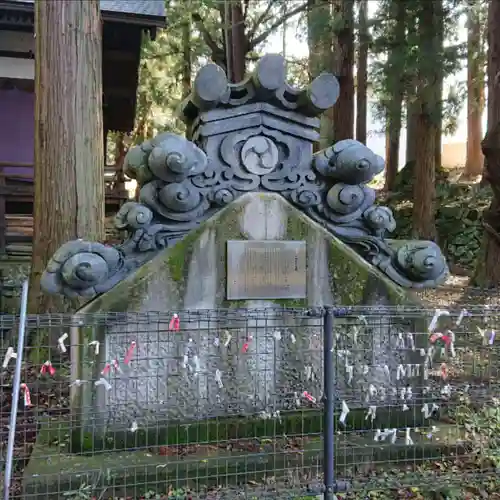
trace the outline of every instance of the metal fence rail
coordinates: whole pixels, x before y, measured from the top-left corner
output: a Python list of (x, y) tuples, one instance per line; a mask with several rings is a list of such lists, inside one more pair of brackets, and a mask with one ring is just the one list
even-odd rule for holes
[[(206, 498), (331, 498), (341, 489), (345, 497), (362, 498), (370, 491), (382, 491), (378, 498), (396, 498), (402, 492), (459, 488), (478, 479), (496, 489), (500, 428), (498, 348), (495, 336), (500, 317), (500, 308), (476, 308), (441, 311), (413, 308), (340, 308), (184, 311), (159, 313), (27, 316), (26, 328), (33, 345), (25, 347), (19, 381), (14, 374), (16, 349), (11, 340), (1, 345), (1, 442), (6, 444), (9, 428), (15, 438), (13, 454), (2, 448), (2, 463), (13, 463), (10, 498)], [(19, 317), (0, 316), (0, 329), (16, 329)], [(18, 415), (12, 401), (15, 386), (21, 390)], [(8, 425), (12, 409), (16, 428)]]

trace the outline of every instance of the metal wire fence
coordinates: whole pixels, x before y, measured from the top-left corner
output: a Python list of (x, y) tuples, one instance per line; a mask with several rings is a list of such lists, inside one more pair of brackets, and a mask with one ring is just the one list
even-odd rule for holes
[[(377, 498), (406, 498), (416, 491), (462, 489), (478, 480), (484, 489), (498, 491), (496, 475), (500, 454), (499, 362), (495, 334), (500, 317), (500, 308), (477, 308), (438, 311), (415, 308), (344, 308), (184, 311), (157, 313), (28, 316), (25, 322), (31, 345), (21, 349), (22, 359), (10, 336), (1, 346), (1, 457), (3, 465), (13, 463), (10, 498), (163, 498), (167, 499), (296, 498), (333, 498), (334, 493), (347, 498), (364, 498), (371, 492), (379, 492)], [(13, 315), (0, 316), (1, 330), (16, 330), (20, 319)], [(19, 390), (19, 406), (13, 430), (9, 423), (16, 386)], [(6, 446), (9, 429), (15, 438), (13, 453)], [(16, 361), (20, 369), (19, 381), (15, 376)]]

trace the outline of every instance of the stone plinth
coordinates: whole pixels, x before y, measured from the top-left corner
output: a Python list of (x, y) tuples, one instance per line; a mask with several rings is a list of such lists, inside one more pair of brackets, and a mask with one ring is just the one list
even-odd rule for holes
[[(301, 394), (306, 391), (318, 400), (322, 393), (322, 320), (289, 310), (277, 311), (282, 307), (312, 307), (332, 304), (377, 305), (382, 312), (384, 307), (412, 303), (412, 295), (388, 279), (351, 249), (301, 213), (279, 195), (252, 193), (239, 198), (173, 247), (162, 252), (108, 292), (89, 303), (80, 313), (84, 315), (123, 312), (124, 316), (110, 314), (104, 327), (80, 328), (77, 343), (85, 344), (98, 339), (104, 347), (97, 361), (90, 350), (84, 349), (83, 371), (77, 377), (98, 379), (102, 368), (116, 358), (121, 361), (133, 341), (138, 343), (130, 366), (121, 365), (122, 373), (111, 370), (108, 375), (112, 390), (85, 384), (74, 391), (82, 391), (85, 423), (93, 428), (108, 425), (123, 427), (135, 420), (140, 425), (160, 419), (189, 420), (296, 408)], [(226, 301), (226, 241), (235, 239), (264, 240), (294, 240), (306, 242), (307, 276), (307, 299)], [(360, 322), (357, 345), (350, 347), (354, 357), (348, 362), (356, 367), (353, 381), (348, 385), (344, 359), (339, 356), (339, 391), (366, 394), (371, 383), (387, 391), (387, 403), (398, 398), (390, 393), (399, 364), (411, 363), (405, 351), (396, 351), (397, 330), (409, 327), (381, 322), (376, 322), (365, 327)], [(179, 332), (169, 330), (170, 317), (178, 311), (181, 315)], [(145, 313), (139, 320), (126, 313)], [(248, 352), (242, 354), (242, 348), (249, 338)], [(339, 331), (346, 332), (347, 325), (338, 324)], [(365, 365), (370, 367), (369, 373), (362, 373)], [(232, 338), (225, 347), (228, 335)]]

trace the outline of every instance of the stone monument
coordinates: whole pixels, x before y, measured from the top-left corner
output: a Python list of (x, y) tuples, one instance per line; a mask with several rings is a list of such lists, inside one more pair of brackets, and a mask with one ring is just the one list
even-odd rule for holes
[[(375, 204), (375, 191), (366, 184), (385, 168), (382, 159), (356, 140), (343, 140), (313, 155), (313, 145), (318, 141), (319, 115), (334, 105), (340, 92), (336, 77), (326, 73), (319, 76), (305, 89), (295, 89), (286, 83), (284, 58), (269, 54), (261, 59), (253, 73), (241, 83), (230, 85), (222, 69), (211, 63), (201, 69), (196, 77), (192, 93), (181, 110), (191, 140), (166, 132), (128, 151), (123, 169), (140, 184), (140, 201), (123, 204), (114, 222), (127, 236), (117, 247), (79, 240), (66, 243), (55, 253), (42, 278), (42, 288), (48, 293), (89, 298), (88, 304), (77, 314), (110, 312), (129, 313), (159, 311), (158, 326), (137, 335), (137, 325), (119, 321), (80, 329), (74, 343), (101, 342), (104, 347), (95, 362), (87, 363), (75, 356), (74, 379), (98, 379), (105, 363), (120, 357), (132, 340), (137, 344), (134, 381), (126, 373), (113, 375), (110, 390), (82, 384), (79, 399), (87, 410), (85, 419), (90, 426), (128, 426), (133, 419), (144, 422), (161, 416), (179, 420), (290, 408), (298, 391), (321, 396), (321, 355), (307, 361), (303, 354), (322, 341), (320, 324), (286, 311), (283, 307), (313, 307), (333, 304), (390, 306), (412, 302), (406, 289), (435, 286), (445, 279), (448, 267), (437, 245), (429, 241), (396, 241), (387, 237), (396, 228), (391, 209)], [(389, 354), (395, 325), (367, 325), (371, 346), (360, 350), (350, 362), (356, 367), (372, 364), (370, 371), (357, 374), (354, 386), (345, 377), (338, 383), (348, 391), (367, 391), (368, 385), (390, 388), (398, 365), (406, 360), (407, 353)], [(245, 314), (256, 309), (267, 309), (266, 319), (252, 321), (259, 340), (250, 345), (247, 358), (242, 360), (237, 348), (220, 353), (221, 343), (214, 342), (214, 333), (241, 326)], [(273, 329), (277, 327), (303, 327), (294, 344), (274, 341)], [(182, 368), (184, 352), (192, 338), (189, 356), (196, 356), (198, 374)], [(314, 382), (299, 380), (306, 363), (318, 374)], [(169, 332), (169, 317), (179, 313), (181, 325), (179, 332)], [(229, 375), (222, 388), (215, 374)]]

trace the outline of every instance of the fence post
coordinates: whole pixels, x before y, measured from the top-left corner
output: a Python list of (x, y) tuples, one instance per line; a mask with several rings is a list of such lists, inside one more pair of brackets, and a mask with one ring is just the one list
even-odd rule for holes
[(335, 450), (334, 414), (335, 410), (336, 394), (336, 383), (334, 343), (334, 317), (345, 315), (346, 309), (335, 309), (332, 307), (326, 307), (324, 313), (324, 320), (323, 324), (324, 334), (324, 368), (323, 372), (324, 378), (324, 423), (323, 427), (324, 439), (324, 458), (323, 462), (324, 474), (324, 500), (334, 500), (336, 492), (349, 490), (350, 485), (343, 481), (336, 481), (334, 472), (335, 462), (334, 454)]
[(334, 494), (334, 419), (335, 401), (334, 386), (335, 388), (334, 357), (333, 308), (326, 306), (324, 314), (324, 320), (323, 324), (324, 328), (324, 368), (323, 372), (324, 376), (324, 456), (324, 484), (325, 488), (324, 495), (324, 500), (333, 500)]
[(18, 334), (18, 340), (16, 364), (13, 380), (11, 410), (9, 428), (8, 442), (6, 454), (4, 481), (4, 500), (9, 500), (13, 463), (13, 453), (15, 441), (15, 437), (20, 389), (21, 377), (21, 370), (23, 359), (24, 343), (26, 323), (27, 307), (29, 283), (27, 279), (23, 284), (22, 289)]

